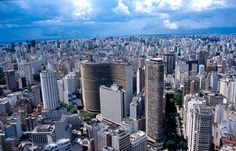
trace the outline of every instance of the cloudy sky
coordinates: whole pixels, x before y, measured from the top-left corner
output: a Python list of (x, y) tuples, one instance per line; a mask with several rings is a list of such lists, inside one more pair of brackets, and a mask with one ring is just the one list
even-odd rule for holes
[(47, 39), (69, 37), (88, 37), (103, 36), (130, 35), (137, 34), (175, 34), (198, 33), (236, 33), (236, 0), (0, 0), (0, 41), (8, 41), (32, 39)]

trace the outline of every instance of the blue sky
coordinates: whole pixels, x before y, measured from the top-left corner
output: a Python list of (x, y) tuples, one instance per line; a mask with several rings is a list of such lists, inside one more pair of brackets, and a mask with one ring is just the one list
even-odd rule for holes
[(0, 41), (10, 41), (32, 39), (47, 39), (67, 37), (94, 37), (98, 34), (100, 36), (109, 36), (141, 34), (169, 34), (202, 33), (236, 33), (236, 0), (0, 0)]

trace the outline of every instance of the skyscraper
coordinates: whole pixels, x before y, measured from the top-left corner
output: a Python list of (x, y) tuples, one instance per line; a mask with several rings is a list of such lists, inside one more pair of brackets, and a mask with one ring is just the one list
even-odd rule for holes
[(156, 58), (146, 61), (145, 82), (145, 94), (146, 100), (145, 98), (146, 103), (145, 107), (146, 117), (146, 130), (149, 140), (160, 143), (162, 142), (164, 137), (163, 116), (163, 110), (164, 106), (163, 105), (164, 81), (164, 64), (162, 60), (163, 59)]
[(192, 121), (192, 125), (190, 131), (190, 135), (188, 138), (188, 143), (189, 151), (206, 151), (210, 150), (212, 141), (212, 132), (213, 116), (212, 109), (211, 111), (210, 107), (200, 106), (196, 106), (191, 112)]
[(15, 72), (14, 70), (6, 70), (5, 73), (5, 75), (7, 87), (9, 90), (16, 91), (17, 87), (16, 83)]
[(130, 134), (122, 129), (115, 129), (117, 130), (113, 130), (112, 135), (112, 147), (117, 151), (130, 151), (132, 148), (130, 141)]
[(166, 64), (166, 74), (173, 74), (175, 69), (175, 54), (173, 53), (168, 53), (164, 55), (164, 60)]
[(41, 88), (43, 100), (44, 109), (47, 110), (52, 110), (56, 109), (59, 105), (59, 97), (57, 83), (57, 75), (56, 71), (49, 70), (47, 71), (45, 70), (40, 73), (41, 84)]
[(101, 114), (103, 118), (112, 122), (118, 124), (122, 121), (125, 116), (124, 115), (124, 98), (125, 92), (118, 87), (118, 86), (114, 84), (110, 87), (101, 86), (100, 89), (100, 100), (101, 110)]
[(116, 84), (126, 91), (127, 92), (125, 97), (126, 97), (127, 102), (124, 102), (125, 109), (124, 111), (126, 116), (128, 114), (129, 110), (129, 105), (132, 100), (133, 89), (132, 78), (132, 67), (130, 64), (118, 63), (102, 63), (90, 62), (86, 61), (88, 62), (82, 62), (81, 67), (82, 92), (83, 102), (86, 110), (93, 112), (100, 112), (100, 102), (99, 89), (100, 85), (112, 86), (110, 85), (115, 84)]

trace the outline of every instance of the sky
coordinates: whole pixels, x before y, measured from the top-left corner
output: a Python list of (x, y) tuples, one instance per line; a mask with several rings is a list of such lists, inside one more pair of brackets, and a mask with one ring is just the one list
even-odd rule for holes
[(64, 38), (75, 37), (117, 36), (123, 35), (174, 34), (210, 33), (236, 33), (236, 0), (0, 0), (0, 41), (15, 41), (20, 40)]

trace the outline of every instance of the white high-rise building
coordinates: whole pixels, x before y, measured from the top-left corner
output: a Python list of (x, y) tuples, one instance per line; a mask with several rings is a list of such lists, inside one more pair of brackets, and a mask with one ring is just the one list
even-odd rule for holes
[(64, 88), (64, 102), (68, 104), (70, 102), (74, 102), (72, 101), (76, 100), (76, 92), (79, 84), (79, 80), (76, 75), (76, 74), (72, 72), (68, 74), (63, 78)]
[(232, 104), (235, 110), (236, 108), (236, 80), (235, 79), (231, 79), (233, 80), (230, 80), (228, 90), (228, 100), (229, 102), (228, 103)]
[(188, 102), (187, 107), (187, 116), (186, 123), (187, 121), (186, 126), (186, 133), (185, 133), (188, 139), (189, 138), (191, 137), (191, 132), (193, 125), (193, 123), (192, 110), (198, 106), (205, 106), (206, 104), (206, 100), (198, 98), (199, 97), (194, 97), (190, 99), (192, 100)]
[(52, 110), (56, 109), (59, 105), (59, 98), (57, 82), (57, 75), (56, 71), (51, 71), (53, 70), (47, 71), (45, 70), (40, 73), (41, 84), (41, 88), (43, 100), (43, 105), (45, 110)]
[(190, 115), (192, 119), (191, 122), (191, 126), (189, 130), (190, 134), (188, 137), (188, 145), (189, 151), (206, 151), (210, 150), (212, 141), (212, 132), (213, 116), (212, 109), (211, 111), (210, 107), (202, 106), (196, 106), (190, 111)]
[(219, 124), (224, 120), (225, 109), (225, 105), (219, 104), (215, 106), (214, 122), (214, 123)]
[(229, 84), (229, 79), (220, 79), (219, 83), (220, 87), (219, 86), (220, 91), (219, 89), (220, 93), (221, 94), (227, 98), (228, 98), (228, 94)]
[(65, 102), (64, 99), (64, 84), (62, 79), (58, 80), (57, 81), (58, 88), (59, 98), (60, 102)]
[(205, 72), (205, 66), (201, 64), (200, 66), (199, 64), (199, 69), (198, 76), (203, 77)]
[(124, 111), (124, 102), (128, 100), (125, 99), (125, 94), (126, 92), (118, 87), (118, 86), (114, 84), (110, 87), (102, 86), (100, 88), (100, 99), (101, 115), (103, 118), (115, 123), (118, 124), (122, 121), (125, 116)]

